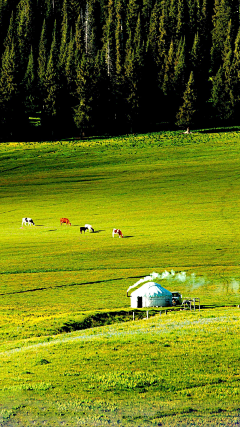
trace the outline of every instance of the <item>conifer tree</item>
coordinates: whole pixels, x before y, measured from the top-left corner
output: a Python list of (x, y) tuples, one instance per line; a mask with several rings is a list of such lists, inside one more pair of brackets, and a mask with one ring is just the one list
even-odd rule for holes
[(147, 39), (147, 50), (150, 54), (151, 57), (154, 61), (156, 63), (158, 59), (158, 49), (159, 29), (159, 23), (160, 15), (161, 11), (160, 4), (156, 1), (151, 14), (149, 25), (149, 29)]
[(222, 66), (221, 65), (216, 75), (212, 79), (212, 96), (211, 100), (213, 107), (214, 111), (214, 115), (217, 116), (218, 119), (223, 120), (226, 118), (226, 108), (225, 104), (226, 98), (225, 88), (224, 79), (225, 81), (224, 71)]
[(170, 93), (174, 90), (174, 62), (175, 58), (174, 47), (174, 43), (172, 39), (169, 49), (165, 65), (165, 70), (163, 80), (162, 88), (164, 95), (168, 95)]
[(93, 65), (91, 59), (88, 55), (84, 54), (81, 61), (78, 66), (77, 70), (76, 83), (76, 89), (74, 113), (74, 121), (76, 126), (79, 130), (82, 136), (86, 134), (90, 129), (92, 125), (92, 115), (94, 95), (94, 78)]
[(93, 7), (92, 3), (88, 1), (86, 4), (85, 14), (84, 19), (84, 34), (85, 54), (88, 56), (93, 56), (94, 54), (94, 43), (93, 24)]
[(18, 5), (17, 22), (17, 30), (18, 52), (19, 56), (18, 59), (21, 70), (25, 70), (28, 60), (32, 43), (33, 43), (33, 32), (34, 24), (33, 26), (32, 4), (32, 0), (21, 0)]
[(124, 15), (123, 4), (122, 0), (116, 0), (116, 11), (115, 42), (115, 69), (114, 90), (114, 97), (115, 103), (114, 114), (115, 112), (114, 119), (115, 131), (118, 129), (122, 129), (122, 125), (124, 122), (125, 107), (124, 100), (124, 58), (125, 54), (124, 47), (124, 32), (123, 19)]
[(125, 71), (125, 86), (126, 100), (127, 104), (126, 106), (127, 118), (130, 126), (130, 130), (132, 131), (140, 114), (141, 106), (142, 81), (143, 65), (143, 60), (144, 44), (141, 38), (141, 24), (140, 15), (139, 15), (136, 26), (134, 37), (132, 42), (131, 32), (129, 33), (129, 37), (126, 46)]
[(75, 56), (76, 46), (75, 39), (71, 31), (70, 35), (70, 39), (69, 42), (67, 46), (66, 56), (65, 67), (65, 74), (67, 81), (68, 89), (72, 94), (76, 75), (76, 69)]
[(60, 68), (64, 67), (66, 59), (67, 47), (69, 39), (69, 35), (68, 18), (67, 4), (67, 0), (63, 1), (62, 13), (62, 17), (61, 34), (61, 40), (59, 52), (59, 66)]
[(232, 100), (234, 109), (233, 116), (234, 118), (238, 118), (239, 113), (240, 99), (240, 28), (236, 37), (234, 45), (233, 58), (230, 72), (232, 77)]
[(186, 35), (186, 22), (188, 22), (187, 16), (187, 9), (186, 0), (178, 0), (177, 22), (176, 25), (176, 37), (178, 40), (185, 35)]
[(149, 25), (150, 15), (151, 17), (151, 12), (153, 8), (153, 5), (154, 1), (152, 0), (143, 0), (142, 4), (141, 13), (143, 24), (142, 23), (144, 35), (145, 34), (147, 34)]
[(168, 30), (168, 18), (167, 13), (166, 2), (163, 2), (162, 6), (161, 15), (159, 21), (159, 26), (158, 49), (157, 62), (158, 72), (158, 76), (159, 86), (163, 86), (164, 82), (164, 78), (166, 73), (166, 62), (168, 62), (168, 58), (171, 62), (171, 58), (169, 58), (168, 57), (169, 53), (171, 57), (171, 48), (173, 51), (173, 44), (170, 42), (169, 44), (168, 37), (169, 39)]
[(57, 102), (57, 114), (58, 130), (62, 132), (69, 132), (69, 129), (74, 126), (73, 116), (74, 96), (76, 89), (76, 57), (75, 38), (70, 30), (69, 40), (66, 46), (66, 50), (64, 54), (64, 60), (62, 63), (58, 62), (58, 76), (57, 81), (58, 85)]
[(43, 111), (43, 122), (45, 126), (49, 128), (53, 131), (56, 120), (57, 112), (57, 99), (59, 87), (58, 80), (58, 56), (56, 36), (56, 20), (53, 31), (52, 42), (50, 52), (47, 64), (45, 76), (44, 81), (44, 88)]
[(139, 4), (138, 0), (129, 0), (127, 7), (126, 20), (126, 29), (128, 33), (134, 34), (137, 22), (139, 11)]
[(10, 40), (8, 39), (2, 58), (1, 70), (0, 79), (0, 121), (3, 127), (1, 128), (5, 131), (7, 131), (12, 135), (13, 128), (18, 130), (18, 123), (21, 119), (23, 110), (20, 105), (19, 93), (18, 88), (18, 76), (16, 60), (16, 53), (14, 39)]
[(41, 96), (42, 97), (43, 97), (44, 83), (47, 64), (47, 49), (46, 28), (46, 21), (44, 20), (43, 22), (41, 34), (39, 43), (38, 64), (38, 76), (39, 92)]
[(31, 51), (29, 57), (27, 69), (23, 80), (23, 84), (25, 99), (24, 103), (25, 107), (25, 111), (28, 117), (31, 113), (35, 113), (38, 105), (37, 92), (37, 83), (35, 66), (33, 54), (33, 50), (31, 47)]
[(228, 28), (226, 38), (224, 43), (222, 56), (223, 58), (223, 65), (219, 69), (216, 75), (213, 79), (212, 96), (212, 102), (215, 112), (216, 116), (221, 120), (227, 120), (233, 116), (234, 96), (232, 89), (232, 60), (231, 37), (231, 19), (228, 24)]
[(105, 60), (107, 72), (108, 77), (112, 77), (115, 72), (114, 68), (115, 62), (115, 13), (114, 0), (109, 0), (107, 10), (108, 12), (106, 20), (106, 24), (103, 30), (104, 31), (103, 42), (103, 48), (105, 52)]
[(176, 117), (177, 121), (176, 124), (180, 127), (189, 127), (195, 123), (196, 119), (196, 102), (197, 102), (195, 90), (193, 71), (190, 74), (189, 80), (187, 84), (186, 89), (183, 96), (183, 103), (179, 110)]
[(75, 52), (76, 63), (78, 64), (81, 59), (83, 54), (85, 50), (84, 41), (84, 30), (81, 15), (78, 15), (75, 26), (75, 33), (74, 38), (75, 44), (75, 48), (76, 54)]
[(214, 13), (212, 20), (213, 24), (212, 36), (211, 59), (211, 72), (213, 76), (222, 64), (222, 57), (224, 48), (224, 44), (229, 22), (231, 18), (231, 9), (228, 0), (215, 0)]
[(123, 13), (121, 0), (117, 0), (116, 5), (116, 18), (115, 39), (115, 44), (116, 60), (115, 67), (117, 79), (122, 75), (123, 63), (123, 58), (124, 54), (123, 47), (123, 24), (122, 15)]
[(4, 49), (12, 43), (15, 36), (15, 16), (13, 12), (12, 11), (9, 24), (6, 37), (4, 40), (3, 45)]
[(171, 40), (175, 37), (176, 31), (177, 22), (178, 16), (178, 0), (170, 0), (169, 9), (169, 36)]
[(108, 69), (106, 67), (106, 59), (104, 51), (98, 51), (97, 55), (94, 62), (94, 93), (92, 113), (92, 118), (94, 127), (98, 133), (102, 133), (104, 130), (108, 129), (108, 133), (112, 133), (116, 131), (115, 127), (116, 125), (116, 117), (118, 112), (117, 108), (116, 91), (114, 81), (108, 73)]
[(191, 50), (190, 57), (191, 66), (195, 74), (199, 71), (201, 70), (201, 63), (202, 59), (201, 50), (200, 38), (198, 32), (195, 35), (193, 45)]
[(181, 96), (182, 96), (184, 89), (186, 85), (186, 72), (187, 68), (186, 61), (186, 45), (185, 38), (181, 39), (178, 45), (177, 53), (175, 58), (174, 71), (174, 83), (175, 91), (176, 95)]
[(139, 105), (139, 100), (137, 90), (136, 62), (135, 53), (132, 44), (132, 39), (130, 31), (128, 40), (126, 46), (125, 70), (125, 90), (126, 108), (126, 112), (127, 118), (130, 128), (130, 132), (132, 132), (134, 123), (136, 118), (137, 112)]
[(141, 67), (143, 67), (144, 61), (144, 56), (145, 46), (143, 36), (143, 31), (141, 21), (141, 16), (139, 13), (138, 17), (134, 36), (133, 45), (135, 52), (136, 59), (139, 71), (140, 73), (141, 71)]

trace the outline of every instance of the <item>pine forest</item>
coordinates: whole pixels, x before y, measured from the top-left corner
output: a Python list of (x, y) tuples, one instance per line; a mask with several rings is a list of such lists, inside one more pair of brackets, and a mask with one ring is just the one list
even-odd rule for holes
[(238, 125), (240, 97), (240, 0), (39, 0), (0, 0), (0, 35), (1, 39), (0, 100), (1, 138), (26, 137), (34, 132), (31, 118), (39, 118), (38, 132), (64, 135), (71, 133), (75, 135), (114, 134), (154, 130), (166, 127), (170, 128), (203, 127), (221, 125)]

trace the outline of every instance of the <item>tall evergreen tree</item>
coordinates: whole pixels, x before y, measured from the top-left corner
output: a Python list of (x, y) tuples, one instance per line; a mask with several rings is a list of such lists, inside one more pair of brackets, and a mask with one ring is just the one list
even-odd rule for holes
[(43, 108), (43, 112), (42, 116), (44, 125), (53, 131), (55, 126), (57, 114), (57, 100), (59, 87), (58, 64), (58, 54), (56, 36), (56, 20), (53, 31), (52, 41), (49, 58), (47, 64), (44, 82), (44, 91)]
[(31, 114), (35, 113), (38, 106), (37, 86), (37, 82), (35, 65), (33, 53), (33, 49), (32, 48), (29, 57), (27, 69), (23, 80), (23, 85), (25, 98), (24, 103), (25, 108), (25, 112), (27, 115), (27, 117)]
[(67, 48), (69, 40), (69, 33), (68, 18), (68, 14), (67, 5), (68, 1), (64, 0), (63, 3), (62, 12), (62, 16), (61, 35), (61, 40), (59, 52), (59, 67), (61, 68), (65, 66), (66, 56), (67, 52)]
[(126, 20), (126, 29), (128, 33), (134, 34), (140, 9), (139, 2), (136, 0), (129, 0), (127, 7)]
[(157, 62), (158, 58), (158, 49), (159, 29), (159, 21), (161, 12), (160, 3), (156, 1), (152, 11), (151, 14), (149, 25), (149, 29), (147, 37), (147, 50), (150, 54), (151, 57), (155, 63)]
[(187, 15), (187, 7), (186, 0), (178, 0), (177, 22), (176, 25), (176, 36), (178, 40), (186, 35), (186, 22), (188, 22)]
[(212, 36), (211, 59), (211, 72), (213, 76), (222, 64), (222, 57), (224, 48), (224, 44), (229, 22), (231, 18), (231, 10), (229, 0), (215, 0), (214, 13), (212, 20), (213, 24)]
[(167, 95), (171, 93), (174, 89), (174, 62), (175, 60), (174, 43), (172, 39), (169, 49), (168, 54), (166, 59), (164, 76), (163, 81), (162, 87), (164, 95)]
[(126, 46), (125, 69), (125, 88), (126, 110), (126, 114), (128, 122), (130, 127), (130, 131), (132, 132), (137, 112), (139, 106), (139, 102), (137, 90), (137, 84), (136, 65), (136, 61), (134, 49), (132, 43), (131, 31), (130, 31), (128, 40)]
[(196, 106), (197, 101), (196, 97), (194, 79), (193, 72), (191, 72), (190, 75), (189, 80), (187, 84), (186, 89), (183, 96), (183, 103), (179, 110), (176, 117), (177, 120), (176, 124), (180, 127), (189, 127), (193, 125), (195, 123), (196, 119), (196, 111), (197, 113)]
[(186, 45), (185, 36), (178, 44), (177, 55), (176, 53), (174, 68), (174, 83), (175, 91), (176, 95), (181, 96), (182, 96), (183, 92), (186, 85), (186, 72), (187, 68), (186, 59)]
[(126, 109), (128, 122), (131, 132), (135, 126), (137, 121), (140, 116), (141, 106), (142, 83), (143, 63), (143, 54), (144, 50), (143, 46), (144, 44), (141, 38), (141, 21), (139, 16), (137, 21), (136, 26), (134, 37), (132, 42), (131, 32), (129, 33), (129, 37), (126, 46), (125, 71), (125, 82), (126, 104)]
[(168, 22), (167, 7), (166, 2), (165, 0), (162, 4), (162, 6), (161, 15), (159, 21), (159, 26), (158, 49), (157, 62), (158, 73), (158, 77), (159, 85), (162, 86), (164, 85), (164, 80), (166, 72), (166, 62), (168, 62), (168, 56), (170, 55), (171, 57), (171, 50), (173, 50), (173, 46), (172, 41), (169, 43), (168, 27)]
[(196, 71), (201, 71), (201, 60), (202, 62), (201, 47), (200, 38), (198, 32), (195, 35), (193, 45), (191, 50), (190, 57), (191, 66), (195, 74), (198, 72)]
[(118, 78), (122, 75), (123, 65), (124, 48), (123, 43), (123, 23), (122, 14), (123, 16), (122, 4), (121, 0), (117, 0), (116, 5), (116, 18), (115, 39), (115, 46), (116, 58), (115, 67), (117, 78)]
[(34, 26), (32, 8), (33, 8), (32, 3), (33, 0), (21, 0), (18, 5), (17, 20), (17, 31), (18, 51), (19, 55), (18, 59), (20, 66), (20, 70), (25, 70), (27, 65), (30, 52), (33, 41), (33, 30)]
[(237, 35), (235, 41), (233, 54), (233, 58), (231, 67), (232, 85), (231, 90), (232, 88), (232, 101), (234, 109), (233, 116), (234, 120), (238, 120), (239, 113), (240, 99), (240, 28)]
[(114, 0), (109, 0), (107, 10), (108, 12), (106, 20), (106, 24), (103, 30), (104, 31), (103, 42), (103, 48), (105, 52), (105, 60), (107, 72), (108, 77), (112, 77), (115, 72), (115, 19), (115, 13)]
[(93, 64), (91, 59), (88, 55), (84, 54), (81, 61), (78, 66), (77, 70), (76, 83), (76, 93), (75, 98), (76, 100), (74, 110), (74, 121), (77, 128), (79, 129), (80, 135), (84, 135), (89, 132), (92, 126), (92, 115), (94, 96), (94, 79)]
[(169, 5), (169, 13), (168, 11), (169, 17), (169, 36), (171, 40), (174, 38), (175, 38), (176, 30), (178, 19), (178, 0), (170, 0)]
[(75, 48), (76, 53), (75, 55), (77, 65), (78, 63), (81, 59), (85, 50), (84, 42), (84, 28), (81, 15), (78, 15), (75, 26), (75, 36), (74, 34)]
[(8, 41), (8, 43), (5, 48), (2, 58), (1, 70), (0, 79), (0, 120), (2, 127), (3, 132), (9, 132), (12, 136), (13, 132), (13, 129), (19, 131), (18, 123), (22, 118), (23, 109), (21, 107), (18, 86), (18, 71), (16, 57), (16, 51), (15, 46), (14, 39)]
[(232, 89), (232, 60), (231, 37), (231, 19), (228, 25), (228, 29), (223, 49), (223, 65), (219, 69), (216, 75), (213, 79), (212, 97), (212, 101), (215, 113), (218, 118), (222, 120), (227, 120), (233, 116), (234, 99), (234, 95)]
[(47, 64), (47, 48), (46, 27), (46, 21), (44, 20), (43, 22), (41, 34), (39, 43), (38, 64), (38, 76), (39, 92), (41, 96), (42, 98), (43, 96), (44, 86), (45, 76)]

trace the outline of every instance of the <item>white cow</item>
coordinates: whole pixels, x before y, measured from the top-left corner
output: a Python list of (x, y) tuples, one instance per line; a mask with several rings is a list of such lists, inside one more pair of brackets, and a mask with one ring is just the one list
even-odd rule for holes
[(93, 227), (89, 224), (85, 224), (85, 228), (89, 230), (90, 233), (90, 231), (94, 232), (94, 231)]
[(22, 226), (25, 225), (29, 224), (27, 225), (30, 226), (28, 225), (32, 226), (31, 225), (35, 226), (35, 224), (31, 218), (22, 218)]

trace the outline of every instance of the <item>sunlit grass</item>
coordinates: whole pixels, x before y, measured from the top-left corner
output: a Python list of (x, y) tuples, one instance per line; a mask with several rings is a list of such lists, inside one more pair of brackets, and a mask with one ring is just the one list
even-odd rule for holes
[[(0, 423), (10, 419), (11, 426), (31, 424), (57, 426), (62, 422), (71, 426), (135, 425), (140, 426), (161, 425), (178, 426), (194, 419), (195, 425), (213, 425), (219, 421), (225, 425), (239, 416), (239, 308), (239, 218), (239, 132), (237, 128), (231, 132), (193, 132), (189, 137), (179, 132), (163, 132), (150, 134), (68, 141), (19, 143), (13, 142), (0, 144), (0, 193), (1, 201), (0, 224), (0, 312), (1, 390)], [(149, 320), (137, 320), (147, 315), (145, 310), (134, 323), (126, 290), (139, 279), (155, 271), (159, 273), (172, 270), (186, 273), (186, 281), (163, 280), (160, 284), (172, 291), (180, 291), (185, 297), (200, 297), (201, 312), (175, 311), (149, 312)], [(97, 233), (80, 234), (79, 227), (87, 223), (92, 224)], [(31, 216), (37, 226), (20, 228), (23, 216)], [(121, 227), (125, 239), (111, 238), (112, 227)], [(60, 226), (60, 217), (69, 217), (72, 227)], [(89, 325), (95, 328), (81, 330)]]
[[(172, 416), (174, 425), (174, 417), (189, 413), (195, 419), (203, 416), (225, 412), (228, 417), (238, 409), (239, 393), (238, 383), (240, 378), (238, 369), (239, 351), (239, 327), (240, 313), (239, 309), (221, 308), (213, 311), (191, 312), (178, 312), (120, 325), (114, 325), (62, 335), (45, 342), (19, 342), (18, 348), (1, 353), (2, 366), (1, 373), (3, 387), (1, 393), (8, 397), (14, 391), (15, 399), (20, 398), (27, 402), (31, 399), (33, 414), (39, 414), (38, 399), (48, 400), (49, 414), (55, 412), (53, 425), (58, 425), (60, 412), (70, 416), (73, 426), (77, 416), (82, 420), (90, 421), (93, 411), (97, 418), (103, 416), (106, 410), (111, 414), (110, 421), (113, 423), (120, 419), (123, 426), (138, 417), (139, 425), (148, 425), (152, 418), (156, 419), (153, 425), (163, 421), (165, 416)], [(26, 417), (23, 411), (18, 411), (22, 416)], [(131, 414), (128, 405), (132, 405)], [(12, 375), (17, 370), (17, 376)]]

